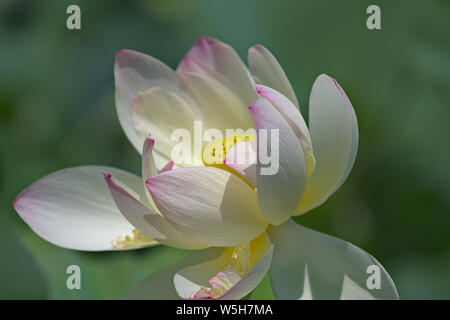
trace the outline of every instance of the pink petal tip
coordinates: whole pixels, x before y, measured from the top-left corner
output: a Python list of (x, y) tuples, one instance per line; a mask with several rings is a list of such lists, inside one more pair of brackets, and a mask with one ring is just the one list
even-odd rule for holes
[(107, 180), (111, 180), (112, 178), (112, 174), (111, 174), (107, 172), (103, 172), (104, 178)]

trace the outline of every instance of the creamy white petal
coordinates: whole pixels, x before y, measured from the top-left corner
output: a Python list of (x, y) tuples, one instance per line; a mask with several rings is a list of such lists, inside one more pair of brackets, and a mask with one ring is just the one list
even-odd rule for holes
[(257, 150), (258, 155), (257, 166), (257, 186), (258, 202), (262, 212), (267, 219), (273, 224), (279, 224), (287, 220), (293, 215), (303, 193), (306, 183), (307, 176), (306, 167), (306, 160), (300, 142), (287, 122), (283, 117), (268, 100), (264, 98), (260, 98), (249, 107), (253, 115), (257, 134)]
[(113, 178), (111, 174), (106, 173), (105, 178), (112, 196), (117, 206), (121, 212), (134, 227), (141, 232), (163, 244), (184, 249), (201, 249), (207, 247), (199, 243), (188, 238), (175, 229), (163, 216), (153, 210), (149, 204), (145, 195), (136, 193), (119, 180)]
[[(122, 216), (113, 199), (103, 178), (103, 172), (107, 171), (112, 173), (132, 188), (143, 190), (141, 179), (134, 175), (115, 168), (96, 166), (84, 166), (65, 169), (53, 173), (38, 180), (23, 191), (14, 201), (14, 207), (21, 217), (39, 236), (52, 243), (62, 247), (79, 250), (92, 251), (113, 250), (112, 241), (121, 236), (132, 235), (133, 226)], [(153, 245), (157, 242), (152, 242), (147, 245)]]
[(209, 246), (237, 246), (247, 243), (260, 234), (267, 228), (267, 222), (259, 210), (255, 191), (239, 178), (224, 170), (212, 167), (189, 167), (176, 169), (159, 174), (147, 180), (147, 185), (153, 200), (161, 213), (181, 232), (192, 239)]
[(116, 107), (120, 123), (127, 137), (137, 150), (141, 153), (144, 136), (139, 136), (135, 131), (131, 117), (130, 108), (132, 100), (139, 92), (143, 92), (154, 87), (162, 87), (171, 90), (176, 91), (176, 73), (169, 67), (160, 61), (150, 56), (131, 50), (121, 50), (116, 54), (115, 71), (115, 91)]
[(149, 136), (148, 135), (145, 139), (143, 146), (142, 156), (142, 160), (141, 169), (142, 179), (145, 186), (145, 181), (152, 176), (156, 175), (158, 173), (157, 170), (153, 156), (153, 151), (155, 143), (154, 139), (153, 139)]
[(204, 116), (205, 122), (205, 129), (212, 128), (220, 130), (225, 138), (226, 129), (242, 128), (246, 130), (253, 127), (253, 123), (251, 115), (248, 111), (248, 104), (244, 104), (235, 94), (222, 84), (214, 79), (206, 77), (204, 75), (191, 72), (178, 72), (180, 83), (180, 90), (190, 96), (193, 102), (199, 109), (200, 113)]
[(215, 79), (221, 82), (240, 98), (247, 107), (252, 102), (258, 98), (253, 86), (253, 80), (249, 72), (244, 64), (232, 47), (213, 38), (207, 37), (200, 37), (194, 44), (180, 64), (176, 71), (181, 72), (187, 71), (199, 73)]
[(313, 173), (315, 165), (315, 161), (310, 134), (305, 122), (299, 110), (289, 99), (279, 92), (269, 87), (262, 85), (256, 85), (255, 87), (258, 93), (272, 103), (272, 104), (281, 114), (289, 124), (299, 140), (303, 148), (304, 153), (307, 159), (308, 167), (308, 175)]
[(169, 162), (163, 167), (162, 168), (160, 172), (163, 173), (161, 172), (169, 171), (173, 169), (174, 163), (175, 162), (171, 161)]
[(193, 142), (195, 121), (202, 121), (204, 117), (195, 106), (188, 105), (185, 100), (178, 95), (161, 88), (153, 88), (139, 95), (132, 101), (131, 111), (134, 127), (138, 135), (143, 139), (150, 134), (153, 139), (157, 141), (156, 145), (153, 152), (161, 155), (166, 159), (172, 159), (173, 148), (184, 141), (178, 136), (171, 138), (176, 130), (181, 133), (185, 132), (188, 134), (187, 141), (191, 144), (191, 148), (188, 148), (190, 159), (185, 159), (185, 163), (180, 162), (174, 164), (179, 165), (193, 164), (194, 160), (193, 147)]
[[(143, 188), (147, 199), (146, 204), (152, 211), (157, 212), (157, 208), (156, 208), (149, 192), (146, 186), (146, 180), (152, 176), (158, 174), (154, 157), (154, 147), (155, 143), (154, 139), (150, 138), (148, 135), (145, 139), (143, 147), (142, 156), (141, 171)], [(173, 161), (166, 163), (166, 166), (160, 169), (166, 171), (171, 169), (173, 165)]]
[(262, 45), (255, 45), (248, 50), (248, 60), (250, 72), (255, 80), (255, 82), (269, 87), (274, 89), (286, 96), (292, 103), (299, 107), (298, 101), (294, 91), (284, 71), (279, 63), (273, 55)]
[(348, 98), (342, 89), (335, 80), (326, 75), (320, 75), (315, 82), (311, 91), (310, 102), (309, 120), (310, 132), (314, 150), (314, 155), (316, 159), (316, 169), (309, 179), (304, 195), (297, 209), (298, 214), (304, 213), (322, 204), (345, 180), (350, 172), (356, 157), (358, 141), (358, 128), (357, 121), (354, 110)]
[[(275, 244), (270, 274), (273, 291), (277, 299), (297, 299), (301, 298), (326, 299), (399, 299), (394, 283), (382, 265), (369, 254), (361, 249), (345, 241), (308, 229), (290, 220), (283, 224), (269, 229), (270, 238)], [(380, 282), (380, 288), (369, 289), (368, 283), (373, 284), (371, 276), (373, 272), (371, 268), (379, 270)]]

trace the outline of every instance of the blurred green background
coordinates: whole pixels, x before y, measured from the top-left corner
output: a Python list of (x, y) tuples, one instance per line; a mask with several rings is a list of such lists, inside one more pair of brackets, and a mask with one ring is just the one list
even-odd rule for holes
[[(312, 84), (319, 73), (327, 73), (338, 80), (353, 102), (359, 122), (360, 142), (355, 166), (346, 183), (324, 205), (297, 219), (302, 224), (349, 241), (373, 254), (389, 271), (403, 299), (450, 299), (450, 107), (450, 1), (380, 1), (350, 0), (308, 1), (206, 1), (108, 1), (44, 0), (24, 1), (2, 0), (0, 4), (0, 298), (101, 299), (119, 298), (148, 274), (185, 256), (188, 252), (162, 246), (130, 252), (84, 253), (59, 248), (38, 238), (15, 212), (11, 203), (19, 192), (38, 178), (62, 168), (90, 164), (109, 165), (139, 173), (140, 158), (122, 132), (115, 112), (113, 68), (115, 52), (123, 48), (135, 49), (156, 57), (174, 67), (198, 36), (209, 35), (230, 43), (246, 61), (247, 48), (257, 43), (263, 44), (276, 56), (287, 72), (299, 98), (303, 114), (307, 117), (307, 102)], [(65, 286), (67, 265), (78, 264), (82, 271), (82, 289), (70, 291)], [(66, 27), (66, 7), (74, 3), (81, 7), (82, 30), (69, 31)], [(381, 6), (382, 30), (366, 29), (366, 9), (371, 3)], [(272, 298), (267, 277), (253, 294), (252, 298)]]

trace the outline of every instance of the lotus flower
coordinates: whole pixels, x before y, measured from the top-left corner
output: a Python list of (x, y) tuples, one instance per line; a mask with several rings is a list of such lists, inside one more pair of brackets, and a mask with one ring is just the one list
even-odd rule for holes
[[(249, 71), (231, 47), (215, 39), (201, 36), (182, 60), (176, 72), (155, 58), (134, 51), (120, 50), (116, 57), (115, 73), (116, 85), (116, 106), (120, 122), (128, 138), (142, 155), (142, 178), (115, 168), (90, 166), (65, 169), (40, 179), (22, 192), (14, 202), (15, 209), (26, 223), (41, 237), (59, 246), (87, 251), (132, 249), (160, 244), (197, 251), (181, 261), (151, 275), (128, 294), (128, 298), (151, 299), (240, 299), (249, 294), (269, 271), (275, 297), (281, 299), (398, 299), (395, 287), (387, 272), (371, 255), (345, 241), (311, 230), (296, 223), (291, 218), (305, 213), (320, 205), (341, 186), (349, 174), (357, 154), (358, 135), (357, 120), (349, 99), (335, 80), (325, 75), (319, 76), (313, 85), (309, 105), (309, 129), (303, 119), (295, 93), (282, 68), (270, 52), (259, 44), (249, 49)], [(255, 134), (238, 134), (202, 145), (200, 149), (192, 151), (192, 162), (174, 162), (171, 156), (177, 142), (170, 139), (174, 129), (182, 128), (195, 135), (196, 120), (225, 134), (227, 129), (255, 129)], [(269, 151), (278, 152), (277, 170), (267, 175), (262, 173), (265, 167), (257, 141), (262, 141), (261, 131), (277, 129), (278, 144)], [(378, 285), (370, 287), (368, 283), (372, 268), (379, 270)], [(236, 161), (236, 155), (244, 155), (245, 161)], [(270, 135), (268, 147), (276, 137)]]

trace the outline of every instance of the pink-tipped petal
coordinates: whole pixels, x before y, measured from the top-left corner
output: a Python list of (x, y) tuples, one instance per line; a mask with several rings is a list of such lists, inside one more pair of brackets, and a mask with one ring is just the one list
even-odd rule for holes
[(135, 228), (149, 237), (156, 240), (161, 243), (171, 246), (184, 249), (198, 249), (205, 248), (205, 246), (186, 237), (179, 232), (161, 215), (153, 210), (144, 195), (140, 195), (118, 180), (113, 178), (110, 173), (104, 176), (107, 184), (117, 206), (123, 215)]
[(169, 162), (161, 169), (160, 173), (161, 173), (172, 170), (174, 165), (174, 163), (175, 162), (171, 161)]
[(256, 83), (262, 84), (276, 90), (285, 96), (294, 104), (299, 107), (298, 101), (294, 91), (284, 71), (279, 63), (276, 59), (266, 48), (261, 45), (255, 45), (249, 49), (248, 54), (249, 69)]
[(310, 97), (309, 125), (316, 163), (316, 168), (309, 180), (306, 188), (304, 197), (298, 206), (297, 213), (302, 214), (320, 205), (333, 193), (340, 187), (349, 174), (354, 163), (356, 157), (358, 142), (358, 126), (356, 116), (353, 108), (347, 96), (334, 79), (326, 75), (320, 75), (316, 80), (313, 86)]
[(305, 188), (307, 178), (306, 165), (306, 161), (301, 144), (294, 132), (288, 123), (273, 105), (266, 98), (260, 98), (252, 104), (249, 108), (254, 118), (258, 144), (257, 177), (258, 202), (262, 212), (267, 219), (273, 224), (277, 225), (287, 220), (293, 215)]
[(145, 184), (146, 180), (152, 176), (156, 175), (158, 173), (155, 162), (155, 152), (153, 152), (155, 143), (155, 140), (148, 136), (145, 139), (142, 152), (141, 169), (142, 180), (143, 186), (149, 207), (154, 211), (158, 211), (157, 210)]
[(227, 46), (218, 40), (214, 38), (206, 36), (200, 36), (196, 41), (190, 49), (187, 55), (194, 57), (203, 62), (211, 66), (214, 66), (216, 62), (216, 59), (221, 58), (217, 54), (218, 47)]
[(79, 250), (92, 251), (115, 250), (111, 243), (119, 236), (131, 235), (134, 228), (122, 215), (114, 202), (104, 181), (104, 176), (109, 177), (112, 173), (133, 188), (138, 188), (142, 190), (141, 179), (134, 175), (115, 168), (95, 166), (86, 166), (65, 169), (53, 173), (38, 180), (23, 191), (14, 201), (14, 207), (23, 220), (40, 236), (51, 243), (62, 247)]
[(141, 172), (144, 183), (147, 179), (156, 174), (157, 174), (157, 171), (152, 152), (156, 141), (149, 136), (148, 135), (145, 139), (143, 147), (142, 156)]
[(310, 134), (306, 124), (299, 110), (289, 99), (279, 92), (269, 87), (262, 85), (256, 85), (255, 87), (259, 95), (266, 98), (281, 114), (289, 124), (299, 140), (303, 148), (304, 153), (307, 159), (308, 169), (308, 175), (314, 172), (315, 162)]
[[(142, 157), (142, 178), (145, 186), (145, 181), (149, 178), (157, 174), (158, 174), (155, 163), (154, 158), (154, 152), (155, 140), (148, 136), (145, 139), (143, 148)], [(160, 172), (171, 171), (174, 165), (174, 161), (169, 161), (161, 168)]]
[(228, 45), (216, 39), (208, 37), (200, 37), (191, 48), (187, 54), (191, 59), (187, 58), (183, 59), (177, 71), (187, 71), (199, 73), (211, 78), (215, 79), (227, 87), (240, 98), (244, 105), (248, 105), (257, 98), (256, 93), (253, 87), (253, 80), (244, 64), (235, 51)]
[(116, 56), (115, 67), (115, 91), (116, 107), (120, 123), (128, 138), (137, 150), (141, 153), (144, 136), (140, 136), (135, 132), (131, 117), (130, 106), (133, 98), (139, 93), (155, 87), (161, 87), (169, 90), (176, 91), (176, 73), (170, 68), (160, 61), (147, 55), (131, 50), (119, 50)]

